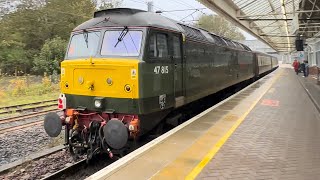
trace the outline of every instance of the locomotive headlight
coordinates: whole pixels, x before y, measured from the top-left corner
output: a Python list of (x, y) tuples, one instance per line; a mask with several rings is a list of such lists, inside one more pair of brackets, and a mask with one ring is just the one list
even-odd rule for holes
[(95, 99), (94, 102), (95, 107), (97, 108), (101, 108), (102, 106), (102, 99)]
[(131, 87), (128, 83), (127, 85), (125, 85), (124, 89), (127, 93), (131, 92)]

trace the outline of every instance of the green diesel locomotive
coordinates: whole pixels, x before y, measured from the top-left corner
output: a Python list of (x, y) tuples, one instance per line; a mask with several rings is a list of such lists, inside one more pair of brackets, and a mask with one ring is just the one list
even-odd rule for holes
[(197, 100), (244, 81), (256, 78), (263, 73), (267, 73), (278, 66), (276, 58), (260, 53), (253, 52), (245, 45), (211, 33), (205, 30), (185, 25), (155, 13), (135, 9), (121, 8), (100, 11), (96, 12), (93, 18), (76, 27), (72, 32), (65, 58), (61, 65), (61, 94), (59, 98), (59, 108), (64, 112), (61, 117), (54, 113), (50, 113), (46, 116), (44, 125), (47, 133), (53, 137), (59, 135), (63, 126), (65, 126), (66, 136), (66, 142), (73, 154), (80, 154), (87, 153), (89, 158), (96, 153), (103, 152), (108, 152), (110, 156), (117, 150), (124, 149), (128, 142), (152, 131), (157, 125), (171, 121), (178, 121), (182, 114), (181, 108)]

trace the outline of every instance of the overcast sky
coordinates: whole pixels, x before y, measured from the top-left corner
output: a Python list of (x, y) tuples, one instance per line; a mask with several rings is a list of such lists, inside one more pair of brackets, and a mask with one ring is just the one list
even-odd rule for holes
[[(197, 20), (200, 15), (205, 14), (215, 14), (212, 10), (208, 9), (196, 0), (153, 0), (154, 7), (154, 11), (160, 10), (164, 11), (177, 10), (206, 8), (200, 11), (200, 10), (192, 14), (194, 12), (193, 10), (189, 10), (173, 12), (166, 12), (162, 14), (165, 15), (165, 16), (178, 21), (184, 20), (186, 24), (191, 23), (193, 19), (194, 20)], [(122, 7), (127, 7), (139, 9), (147, 10), (147, 6), (146, 4), (147, 0), (123, 0)], [(242, 34), (243, 33), (247, 40), (251, 40), (255, 38), (249, 34), (241, 30)]]

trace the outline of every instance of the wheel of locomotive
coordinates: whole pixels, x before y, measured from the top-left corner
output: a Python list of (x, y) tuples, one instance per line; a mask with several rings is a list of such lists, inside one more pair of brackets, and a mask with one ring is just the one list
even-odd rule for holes
[(69, 144), (68, 148), (71, 155), (73, 159), (74, 161), (75, 159), (75, 161), (79, 159), (79, 156), (76, 152), (75, 154), (76, 150), (76, 149), (70, 145)]
[(156, 137), (161, 136), (164, 131), (165, 123), (164, 122), (160, 122), (156, 127), (154, 130), (154, 134)]
[(87, 153), (86, 163), (89, 164), (91, 162), (93, 155), (90, 148), (89, 150), (88, 148)]
[(69, 131), (69, 140), (68, 140), (69, 142), (68, 149), (72, 157), (75, 161), (79, 159), (79, 154), (78, 150), (74, 147), (72, 146), (73, 142), (72, 144), (71, 139), (70, 137), (72, 137), (72, 135), (75, 130), (71, 129)]

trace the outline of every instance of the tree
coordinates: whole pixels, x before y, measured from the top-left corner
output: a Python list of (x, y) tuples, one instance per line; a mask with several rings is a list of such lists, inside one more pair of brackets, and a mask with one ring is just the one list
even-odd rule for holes
[(42, 14), (40, 10), (44, 5), (45, 0), (21, 0), (15, 7), (11, 8), (10, 12), (4, 15), (0, 20), (0, 61), (2, 72), (6, 73), (10, 75), (13, 74), (18, 75), (18, 72), (24, 72), (19, 74), (21, 75), (25, 73), (29, 73), (32, 66), (33, 57), (39, 52), (42, 45), (47, 37), (41, 29), (42, 25), (43, 24), (41, 20)]
[(99, 0), (93, 0), (93, 1), (95, 4), (98, 10), (102, 10), (107, 9), (119, 7), (122, 3), (122, 0), (100, 0), (100, 2), (97, 1)]
[(4, 16), (4, 15), (9, 13), (10, 9), (10, 2), (8, 1), (0, 0), (0, 18)]
[(238, 28), (229, 22), (227, 21), (222, 17), (215, 15), (202, 15), (199, 19), (197, 26), (204, 29), (208, 30), (208, 31), (216, 34), (221, 36), (229, 38), (233, 40), (245, 40), (245, 39), (244, 35), (241, 32), (240, 33)]
[[(9, 5), (2, 0), (0, 0), (0, 11), (3, 10), (0, 14), (0, 67), (2, 71), (10, 74), (16, 71), (22, 71), (29, 74), (33, 65), (41, 64), (37, 58), (42, 57), (44, 45), (48, 39), (52, 40), (58, 37), (65, 42), (69, 39), (71, 31), (80, 24), (93, 17), (93, 13), (99, 8), (105, 9), (119, 6), (122, 0), (11, 0)], [(38, 73), (45, 70), (41, 67), (39, 69), (33, 68)], [(56, 51), (59, 52), (60, 49)]]
[[(18, 72), (24, 72), (28, 65), (28, 61), (24, 61), (25, 57), (24, 44), (13, 40), (9, 41), (2, 40), (0, 43), (0, 72), (3, 74), (13, 74), (18, 75)], [(9, 67), (11, 68), (6, 68)]]
[(63, 59), (64, 58), (67, 41), (60, 38), (61, 37), (57, 37), (52, 39), (46, 40), (46, 41), (41, 50), (41, 51), (34, 61), (34, 65), (33, 70), (38, 74), (42, 74), (45, 72), (48, 74), (53, 74), (53, 72), (60, 72), (60, 63)]

